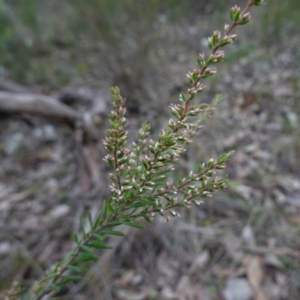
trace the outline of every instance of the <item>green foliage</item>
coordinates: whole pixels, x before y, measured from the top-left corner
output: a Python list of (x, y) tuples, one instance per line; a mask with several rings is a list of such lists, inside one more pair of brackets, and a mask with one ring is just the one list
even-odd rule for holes
[[(8, 1), (0, 0), (0, 65), (10, 72), (11, 77), (18, 82), (31, 81), (47, 84), (57, 88), (68, 83), (75, 76), (86, 74), (88, 66), (85, 61), (78, 59), (83, 51), (99, 52), (99, 57), (106, 57), (106, 53), (112, 53), (106, 61), (106, 65), (102, 68), (112, 75), (118, 74), (119, 70), (132, 65), (138, 57), (140, 61), (134, 72), (138, 77), (143, 70), (140, 66), (152, 66), (149, 57), (155, 43), (160, 40), (166, 27), (172, 25), (174, 21), (178, 22), (191, 20), (205, 10), (206, 1), (189, 0), (181, 1), (167, 0), (163, 1), (155, 0), (142, 1), (130, 0), (119, 1), (115, 0), (73, 0), (62, 1), (54, 0), (49, 1), (21, 0)], [(268, 43), (279, 38), (288, 30), (294, 30), (299, 27), (300, 2), (296, 0), (271, 0), (268, 9), (264, 11), (259, 23), (263, 41)], [(229, 2), (222, 0), (215, 0), (207, 4), (213, 10), (223, 11)], [(69, 59), (65, 59), (63, 64), (54, 54), (62, 48), (68, 48)], [(126, 95), (134, 96), (135, 91), (129, 93), (123, 90)]]
[(275, 40), (279, 40), (283, 37), (287, 35), (287, 32), (292, 32), (292, 34), (298, 34), (298, 29), (300, 25), (300, 21), (299, 17), (300, 11), (300, 2), (297, 0), (288, 0), (284, 1), (278, 0), (271, 0), (273, 1), (268, 1), (270, 5), (268, 5), (268, 9), (265, 10), (261, 19), (262, 38), (263, 42), (269, 44)]
[(30, 68), (30, 53), (32, 44), (30, 34), (25, 37), (26, 30), (34, 30), (34, 34), (37, 34), (39, 29), (37, 19), (36, 5), (33, 0), (25, 1), (16, 1), (13, 3), (8, 3), (2, 0), (0, 3), (0, 25), (1, 29), (0, 36), (0, 64), (11, 71), (11, 75), (15, 80), (19, 81), (24, 79), (26, 75), (25, 74)]
[[(220, 100), (219, 95), (209, 104), (195, 102), (195, 96), (205, 90), (202, 80), (215, 74), (217, 70), (211, 66), (220, 63), (226, 54), (219, 49), (233, 42), (237, 37), (231, 32), (236, 26), (248, 23), (250, 16), (249, 11), (251, 7), (263, 1), (251, 0), (242, 12), (239, 7), (235, 6), (231, 9), (230, 14), (232, 21), (231, 25), (226, 25), (223, 31), (215, 31), (208, 41), (208, 45), (211, 51), (207, 57), (203, 52), (197, 57), (198, 67), (187, 74), (190, 84), (190, 88), (179, 96), (179, 103), (170, 105), (171, 116), (166, 127), (161, 129), (158, 137), (154, 141), (150, 136), (150, 124), (144, 123), (138, 132), (136, 142), (131, 143), (127, 140), (125, 99), (121, 96), (119, 87), (111, 88), (113, 110), (109, 116), (110, 128), (103, 143), (108, 153), (103, 160), (112, 170), (109, 176), (111, 182), (110, 189), (112, 195), (102, 203), (102, 208), (94, 219), (90, 211), (87, 215), (87, 219), (90, 226), (86, 229), (84, 219), (80, 218), (81, 233), (79, 237), (75, 232), (72, 237), (76, 247), (61, 261), (52, 266), (41, 279), (37, 281), (28, 294), (29, 300), (43, 300), (45, 296), (54, 294), (70, 282), (81, 280), (81, 271), (84, 266), (92, 264), (98, 259), (101, 252), (111, 248), (107, 241), (106, 236), (123, 236), (123, 232), (117, 231), (116, 227), (124, 225), (136, 228), (142, 228), (141, 219), (151, 223), (158, 213), (168, 222), (171, 218), (180, 216), (177, 209), (182, 207), (189, 208), (193, 205), (201, 205), (203, 199), (211, 197), (214, 192), (227, 188), (227, 178), (216, 173), (226, 168), (226, 164), (233, 152), (221, 154), (216, 160), (212, 158), (206, 162), (200, 163), (195, 171), (191, 171), (187, 176), (176, 181), (172, 180), (172, 175), (181, 156), (201, 128), (201, 123), (214, 113), (216, 106)], [(9, 299), (16, 299), (21, 292), (10, 291)], [(124, 1), (123, 6), (128, 2)]]
[(62, 69), (60, 62), (55, 62), (55, 52), (67, 47), (71, 56), (79, 56), (84, 47), (104, 54), (107, 51), (112, 52), (112, 61), (108, 60), (110, 67), (115, 73), (120, 69), (120, 65), (128, 65), (138, 57), (146, 61), (150, 47), (160, 36), (161, 28), (157, 28), (159, 15), (164, 14), (169, 21), (179, 20), (185, 17), (183, 11), (191, 12), (198, 1), (192, 0), (175, 2), (171, 0), (161, 1), (156, 0), (142, 1), (128, 0), (124, 1), (92, 0), (88, 1), (78, 0), (59, 1), (55, 0), (50, 1), (20, 0), (8, 1), (0, 0), (0, 65), (7, 69), (14, 80), (21, 82), (32, 79), (41, 83), (46, 82), (55, 86), (66, 84), (75, 75), (84, 73), (86, 70), (85, 61), (74, 65), (74, 57), (72, 61), (73, 68), (65, 64)]

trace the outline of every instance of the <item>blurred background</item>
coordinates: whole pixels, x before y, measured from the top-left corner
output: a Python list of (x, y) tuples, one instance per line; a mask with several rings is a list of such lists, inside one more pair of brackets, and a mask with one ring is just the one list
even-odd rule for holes
[[(101, 144), (108, 124), (106, 119), (110, 109), (109, 86), (117, 85), (126, 99), (129, 136), (133, 141), (142, 121), (147, 120), (152, 124), (153, 136), (168, 122), (168, 103), (177, 102), (179, 93), (189, 87), (185, 74), (196, 66), (198, 52), (208, 53), (206, 38), (229, 22), (229, 9), (234, 3), (245, 7), (247, 0), (226, 1), (220, 0), (71, 0), (60, 1), (28, 0), (1, 0), (0, 6), (0, 299), (13, 280), (18, 280), (27, 287), (72, 247), (71, 232), (79, 230), (78, 217), (91, 210), (95, 215), (108, 195), (108, 169), (101, 160), (105, 153)], [(84, 280), (68, 285), (56, 299), (185, 300), (282, 300), (300, 299), (300, 129), (299, 125), (300, 71), (300, 2), (296, 0), (269, 0), (267, 6), (252, 9), (252, 23), (237, 28), (238, 41), (226, 49), (226, 58), (215, 77), (205, 80), (207, 88), (198, 101), (210, 102), (215, 94), (222, 93), (223, 100), (214, 116), (205, 123), (203, 129), (180, 162), (175, 177), (183, 176), (197, 164), (231, 149), (236, 151), (226, 171), (230, 180), (229, 190), (215, 195), (198, 208), (180, 211), (182, 217), (167, 224), (159, 218), (144, 230), (125, 229), (127, 238), (110, 240), (114, 249), (103, 254), (91, 270), (87, 268)], [(20, 104), (20, 99), (30, 103), (25, 107)]]

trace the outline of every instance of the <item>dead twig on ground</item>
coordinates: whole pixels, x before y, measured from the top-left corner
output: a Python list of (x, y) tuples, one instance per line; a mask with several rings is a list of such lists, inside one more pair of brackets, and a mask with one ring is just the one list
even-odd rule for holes
[(271, 248), (256, 246), (255, 247), (241, 246), (240, 249), (246, 251), (250, 252), (254, 254), (262, 255), (270, 253), (280, 256), (290, 256), (296, 258), (300, 258), (300, 252), (298, 251), (286, 248)]

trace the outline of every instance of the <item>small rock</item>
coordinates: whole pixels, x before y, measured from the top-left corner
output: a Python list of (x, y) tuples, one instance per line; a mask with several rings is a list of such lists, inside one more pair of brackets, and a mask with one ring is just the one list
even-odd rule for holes
[(223, 144), (225, 148), (229, 148), (234, 147), (237, 143), (238, 139), (236, 135), (233, 135), (229, 137), (225, 139), (224, 138)]
[(7, 138), (6, 143), (5, 151), (8, 153), (6, 154), (11, 154), (15, 152), (20, 146), (24, 138), (24, 135), (21, 133), (15, 133), (8, 137), (8, 140)]
[(134, 271), (132, 270), (128, 270), (128, 272), (127, 270), (123, 276), (122, 276), (121, 280), (121, 284), (124, 288), (125, 287), (129, 284), (132, 279), (132, 278), (134, 275)]
[(1, 242), (0, 245), (0, 255), (4, 255), (8, 254), (11, 250), (11, 246), (9, 242), (5, 241), (3, 242)]
[(283, 113), (285, 120), (288, 124), (289, 126), (293, 128), (297, 128), (298, 124), (298, 115), (294, 112), (288, 107), (285, 107)]
[(187, 288), (188, 285), (189, 287), (190, 280), (188, 276), (187, 275), (183, 275), (178, 282), (176, 290), (179, 291), (183, 290)]
[(226, 286), (223, 292), (223, 294), (226, 300), (249, 300), (253, 298), (254, 294), (251, 287), (249, 283), (246, 279), (240, 278), (236, 278), (228, 281)]
[(44, 142), (53, 142), (57, 140), (57, 133), (55, 129), (52, 125), (46, 125), (41, 128), (38, 128), (33, 131), (34, 136), (39, 139), (40, 139)]
[(255, 153), (255, 152), (259, 150), (259, 146), (257, 144), (253, 143), (251, 144), (250, 144), (244, 147), (245, 152), (249, 154)]
[(172, 289), (169, 286), (165, 286), (161, 292), (161, 298), (159, 299), (166, 300), (173, 300), (177, 299), (176, 295)]
[(255, 238), (252, 227), (251, 227), (248, 225), (247, 225), (243, 228), (242, 233), (242, 238), (245, 243), (249, 246), (252, 247), (256, 245)]
[(283, 264), (278, 258), (275, 254), (271, 253), (267, 253), (265, 256), (265, 264), (272, 267), (279, 269), (284, 269), (284, 265)]
[(275, 199), (278, 204), (283, 204), (287, 202), (287, 198), (285, 194), (281, 191), (278, 189), (274, 189), (272, 192), (273, 196), (274, 194)]
[(59, 205), (54, 208), (49, 212), (49, 216), (54, 219), (58, 219), (63, 217), (67, 215), (70, 211), (70, 207), (69, 206), (65, 204), (60, 204), (62, 205)]
[(142, 291), (143, 292), (138, 293), (134, 293), (129, 291), (124, 290), (120, 290), (116, 293), (118, 294), (118, 299), (127, 300), (145, 300), (149, 297), (147, 297), (147, 293)]
[(51, 178), (45, 182), (45, 188), (47, 192), (48, 193), (53, 196), (54, 195), (56, 195), (59, 190), (59, 185), (57, 180), (52, 178)]
[(0, 183), (0, 200), (5, 200), (7, 199), (9, 194), (13, 193), (15, 191), (14, 188), (5, 184)]
[(228, 254), (236, 263), (241, 263), (243, 259), (244, 255), (244, 253), (240, 250), (241, 242), (239, 238), (232, 233), (228, 232), (223, 238), (223, 244), (225, 247)]
[(138, 286), (143, 280), (143, 276), (140, 274), (135, 274), (131, 279), (131, 284), (135, 286)]
[(204, 250), (206, 251), (201, 252), (195, 259), (192, 264), (189, 272), (192, 273), (196, 272), (204, 268), (208, 262), (210, 258), (208, 251)]
[(235, 186), (235, 191), (247, 200), (251, 200), (252, 196), (251, 198), (252, 189), (251, 187), (244, 185), (240, 185), (236, 187)]

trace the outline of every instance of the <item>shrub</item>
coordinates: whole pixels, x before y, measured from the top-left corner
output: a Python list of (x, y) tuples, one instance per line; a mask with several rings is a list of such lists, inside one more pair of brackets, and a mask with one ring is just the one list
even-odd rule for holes
[(97, 260), (99, 255), (97, 251), (111, 248), (106, 242), (106, 237), (110, 235), (123, 236), (116, 228), (120, 225), (142, 228), (141, 219), (152, 222), (156, 214), (160, 214), (167, 221), (180, 215), (175, 209), (182, 207), (189, 208), (194, 204), (198, 205), (202, 203), (201, 199), (211, 197), (213, 192), (227, 188), (227, 178), (223, 176), (218, 176), (217, 171), (226, 168), (226, 163), (233, 152), (222, 154), (217, 159), (213, 159), (198, 165), (197, 169), (175, 182), (171, 182), (171, 173), (175, 170), (174, 166), (200, 129), (202, 122), (212, 114), (221, 98), (217, 96), (211, 104), (196, 103), (195, 96), (203, 91), (205, 87), (202, 80), (215, 74), (216, 70), (212, 66), (224, 60), (224, 53), (221, 49), (235, 40), (237, 36), (231, 32), (236, 26), (248, 23), (250, 19), (249, 8), (262, 4), (264, 0), (250, 0), (243, 11), (236, 5), (230, 9), (231, 25), (225, 25), (224, 31), (215, 31), (207, 41), (211, 53), (207, 56), (202, 53), (197, 57), (198, 67), (187, 74), (190, 84), (190, 88), (179, 96), (179, 103), (170, 105), (171, 117), (166, 128), (161, 129), (158, 138), (154, 141), (150, 136), (150, 127), (149, 123), (144, 123), (138, 133), (137, 141), (130, 145), (127, 139), (124, 99), (120, 94), (119, 88), (115, 87), (111, 89), (113, 100), (113, 110), (109, 116), (110, 128), (103, 142), (108, 153), (103, 160), (114, 170), (108, 175), (112, 182), (110, 186), (111, 196), (102, 203), (102, 207), (96, 218), (92, 219), (91, 212), (87, 216), (91, 228), (86, 232), (83, 220), (80, 220), (82, 233), (80, 237), (73, 232), (73, 240), (77, 246), (62, 260), (53, 265), (45, 274), (29, 291), (24, 291), (18, 287), (14, 287), (8, 292), (7, 299), (17, 299), (23, 295), (26, 299), (39, 300), (52, 295), (69, 282), (80, 280), (82, 267)]

